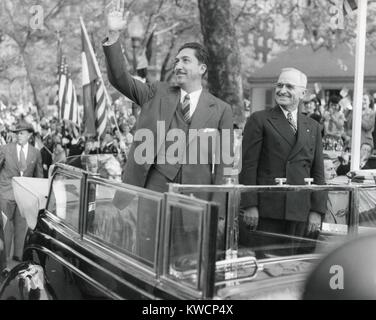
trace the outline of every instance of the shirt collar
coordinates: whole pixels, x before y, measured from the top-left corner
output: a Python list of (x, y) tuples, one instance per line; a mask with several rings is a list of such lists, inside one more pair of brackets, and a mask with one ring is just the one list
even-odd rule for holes
[[(201, 88), (197, 90), (190, 93), (189, 94), (191, 100), (194, 99), (198, 100), (198, 98), (200, 95), (203, 89), (202, 90), (202, 86)], [(188, 93), (184, 90), (180, 88), (181, 92), (181, 96), (180, 101), (183, 102), (184, 98)]]
[[(298, 108), (297, 108), (293, 111), (291, 111), (292, 116), (296, 123), (297, 121)], [(283, 107), (279, 106), (282, 111), (284, 114), (287, 120), (287, 115), (289, 111), (285, 110)]]
[(17, 143), (17, 149), (18, 147), (20, 150), (21, 147), (25, 150), (29, 148), (28, 147), (29, 143), (27, 143), (23, 146), (22, 147), (21, 145)]

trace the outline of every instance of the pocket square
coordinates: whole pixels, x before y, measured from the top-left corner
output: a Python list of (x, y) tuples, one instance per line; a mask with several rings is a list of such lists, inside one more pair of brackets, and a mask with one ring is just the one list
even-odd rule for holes
[(201, 130), (205, 133), (213, 133), (218, 131), (218, 129), (214, 128), (204, 128)]

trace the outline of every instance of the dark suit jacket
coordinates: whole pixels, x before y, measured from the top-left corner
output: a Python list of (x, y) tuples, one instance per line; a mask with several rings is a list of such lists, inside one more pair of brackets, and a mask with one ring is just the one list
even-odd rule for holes
[[(180, 95), (180, 88), (164, 82), (158, 82), (151, 84), (145, 84), (132, 78), (128, 72), (124, 59), (119, 41), (112, 45), (103, 47), (106, 58), (108, 75), (110, 83), (119, 91), (141, 107), (141, 111), (136, 126), (137, 130), (144, 128), (150, 129), (154, 137), (154, 157), (158, 154), (159, 148), (156, 140), (157, 134), (157, 121), (165, 121), (166, 132), (169, 129), (173, 116), (179, 103)], [(233, 124), (232, 111), (230, 106), (203, 89), (196, 109), (191, 120), (190, 129), (215, 129), (220, 131), (223, 129), (228, 129), (232, 132)], [(208, 164), (184, 164), (182, 172), (182, 182), (185, 184), (223, 184), (223, 171), (224, 165), (222, 161), (215, 167), (215, 172), (212, 176), (212, 164), (211, 150), (208, 150)], [(130, 150), (124, 171), (125, 173), (124, 182), (141, 187), (145, 186), (147, 175), (151, 166), (150, 164), (138, 165), (135, 160), (134, 155), (135, 149), (143, 143), (135, 139)], [(198, 139), (188, 139), (187, 144), (193, 145)], [(161, 139), (165, 141), (165, 134)], [(228, 149), (232, 148), (232, 144)]]
[[(4, 199), (10, 200), (14, 200), (13, 188), (12, 187), (12, 178), (20, 175), (19, 164), (17, 152), (17, 148), (15, 143), (11, 143), (4, 146), (0, 147), (0, 197)], [(43, 173), (41, 155), (39, 150), (29, 144), (28, 149), (28, 154), (26, 155), (27, 169), (23, 172), (23, 176), (28, 177), (34, 177), (43, 178)]]
[[(287, 184), (294, 185), (305, 185), (304, 178), (314, 177), (314, 184), (325, 184), (323, 160), (322, 142), (319, 124), (315, 120), (298, 113), (298, 133), (296, 139), (280, 107), (276, 105), (273, 109), (256, 112), (250, 117), (245, 127), (242, 146), (243, 155), (242, 160), (242, 170), (239, 177), (239, 183), (246, 185), (275, 185), (275, 178), (287, 178)], [(260, 217), (291, 220), (292, 221), (307, 221), (310, 210), (324, 214), (326, 207), (326, 193), (311, 193), (306, 192), (290, 193), (285, 194), (264, 192), (260, 194), (243, 194), (242, 199), (242, 207), (258, 206)]]

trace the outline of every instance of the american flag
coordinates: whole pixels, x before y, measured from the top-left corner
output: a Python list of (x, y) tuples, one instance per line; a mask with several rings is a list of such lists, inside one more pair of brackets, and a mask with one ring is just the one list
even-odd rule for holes
[(81, 17), (82, 47), (82, 74), (83, 90), (84, 112), (85, 135), (92, 136), (103, 137), (105, 133), (107, 125), (109, 99), (104, 86), (96, 57), (84, 24)]
[(62, 56), (59, 69), (58, 95), (58, 104), (60, 116), (61, 119), (71, 121), (78, 125), (80, 123), (78, 106), (76, 92), (70, 75), (68, 69), (66, 58)]

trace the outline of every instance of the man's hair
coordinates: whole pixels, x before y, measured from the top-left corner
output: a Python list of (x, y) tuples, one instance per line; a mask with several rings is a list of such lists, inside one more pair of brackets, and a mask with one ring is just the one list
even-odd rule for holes
[(282, 68), (280, 75), (285, 72), (292, 72), (296, 74), (298, 76), (299, 80), (299, 85), (303, 86), (305, 89), (307, 86), (307, 76), (301, 71), (295, 68), (289, 67), (285, 67), (287, 68)]
[(192, 49), (195, 51), (195, 55), (199, 62), (203, 64), (208, 65), (209, 57), (208, 51), (207, 50), (204, 46), (199, 43), (195, 42), (194, 42), (185, 43), (185, 44), (179, 48), (178, 53), (184, 49), (189, 48), (187, 49)]
[(338, 104), (340, 102), (341, 98), (340, 96), (336, 94), (332, 94), (329, 98), (329, 99), (328, 103), (331, 104), (329, 103)]

